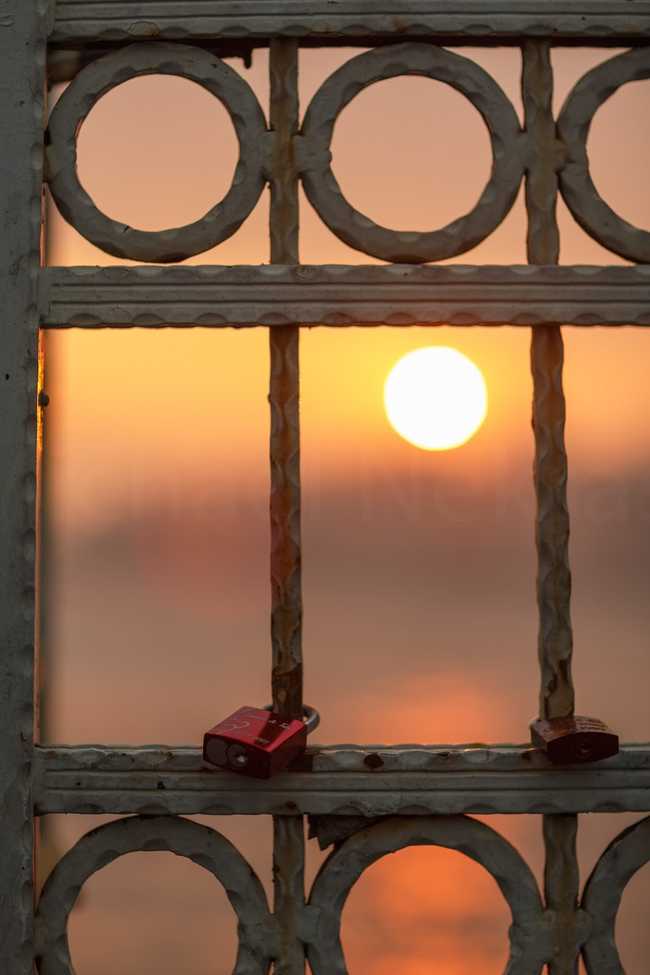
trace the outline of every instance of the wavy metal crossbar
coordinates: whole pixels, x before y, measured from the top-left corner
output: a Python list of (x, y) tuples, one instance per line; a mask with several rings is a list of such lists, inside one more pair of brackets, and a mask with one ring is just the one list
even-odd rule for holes
[[(625, 885), (650, 858), (650, 817), (623, 832), (604, 852), (580, 896), (576, 851), (577, 813), (650, 811), (650, 745), (627, 745), (617, 757), (591, 766), (555, 768), (536, 750), (514, 746), (335, 746), (309, 749), (301, 765), (267, 784), (203, 769), (195, 748), (39, 747), (35, 703), (40, 415), (37, 405), (44, 367), (38, 353), (38, 328), (266, 325), (270, 340), (272, 675), (273, 704), (289, 716), (302, 714), (302, 620), (300, 514), (299, 328), (303, 325), (531, 325), (539, 615), (540, 715), (563, 716), (573, 712), (572, 645), (561, 325), (650, 325), (650, 233), (623, 220), (599, 197), (590, 175), (585, 143), (597, 108), (623, 85), (650, 77), (650, 1), (646, 0), (334, 0), (0, 0), (0, 82), (8, 95), (0, 123), (0, 140), (11, 179), (0, 180), (0, 459), (0, 692), (0, 812), (0, 971), (5, 975), (31, 975), (35, 958), (42, 975), (72, 975), (66, 924), (82, 883), (116, 857), (138, 850), (166, 850), (191, 859), (222, 883), (238, 918), (239, 944), (235, 975), (303, 975), (306, 956), (315, 975), (345, 975), (339, 928), (347, 894), (366, 868), (379, 858), (410, 845), (435, 845), (457, 850), (479, 862), (494, 877), (512, 913), (508, 975), (574, 975), (580, 951), (590, 975), (622, 975), (615, 939), (616, 916)], [(100, 97), (127, 79), (154, 72), (189, 77), (222, 102), (232, 120), (241, 150), (234, 180), (226, 196), (194, 225), (148, 233), (117, 223), (101, 213), (76, 177), (76, 138), (81, 123)], [(454, 87), (476, 107), (489, 131), (494, 164), (477, 206), (447, 226), (420, 233), (381, 228), (355, 209), (340, 191), (331, 157), (332, 130), (340, 113), (366, 86), (404, 74), (427, 77)], [(235, 233), (270, 186), (270, 267), (176, 267), (40, 268), (41, 196), (45, 178), (66, 220), (106, 253), (160, 265), (205, 252)], [(33, 816), (59, 812), (132, 814), (89, 833), (56, 865), (33, 916)], [(271, 910), (258, 879), (240, 853), (217, 832), (180, 817), (193, 814), (265, 814), (274, 816), (274, 903)], [(528, 218), (527, 267), (430, 266), (430, 262), (463, 254), (494, 231), (511, 207), (523, 180)], [(299, 183), (322, 220), (342, 241), (390, 266), (330, 267), (299, 264)], [(546, 854), (544, 894), (518, 853), (496, 832), (465, 813), (542, 813)], [(472, 60), (444, 48), (448, 42), (521, 46), (524, 124), (496, 82)], [(631, 267), (561, 267), (555, 207), (559, 192), (585, 231), (610, 251), (638, 265)], [(552, 43), (632, 47), (586, 74), (553, 117)], [(321, 86), (301, 119), (298, 102), (298, 47), (351, 43), (373, 48), (349, 60)], [(219, 57), (269, 45), (271, 101), (266, 113), (249, 86)], [(335, 844), (307, 899), (304, 888), (304, 816), (322, 847)], [(44, 152), (42, 99), (48, 53), (58, 77), (74, 77), (50, 118)]]
[(198, 748), (37, 747), (35, 754), (34, 799), (36, 814), (77, 813), (208, 814), (212, 815), (251, 814), (378, 817), (388, 815), (483, 813), (561, 814), (584, 812), (646, 812), (650, 787), (650, 746), (626, 746), (618, 756), (593, 766), (553, 767), (539, 750), (514, 746), (378, 746), (338, 745), (310, 748), (299, 768), (264, 782), (203, 767)]
[(40, 319), (43, 328), (166, 327), (229, 327), (266, 326), (274, 330), (295, 321), (304, 326), (386, 325), (533, 326), (548, 324), (588, 326), (650, 325), (650, 267), (523, 266), (322, 266), (300, 265), (288, 266), (215, 266), (72, 268), (48, 268), (41, 274)]
[(516, 43), (524, 36), (552, 38), (554, 43), (604, 44), (646, 40), (650, 35), (650, 3), (646, 0), (539, 0), (351, 0), (178, 0), (174, 4), (161, 0), (57, 0), (52, 41), (59, 44), (86, 43), (99, 40), (124, 43), (144, 37), (180, 40), (225, 38), (257, 40), (266, 44), (269, 37), (292, 37), (329, 45), (340, 39), (393, 38), (407, 35), (449, 38), (474, 44), (483, 42)]

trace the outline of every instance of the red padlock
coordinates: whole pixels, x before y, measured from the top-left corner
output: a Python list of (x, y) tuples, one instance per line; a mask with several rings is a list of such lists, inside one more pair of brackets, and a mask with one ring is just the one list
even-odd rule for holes
[(599, 719), (591, 717), (574, 715), (566, 717), (536, 720), (530, 725), (532, 745), (545, 751), (552, 764), (568, 764), (593, 762), (617, 755), (619, 748), (619, 740), (617, 735)]
[(204, 736), (203, 757), (206, 762), (217, 767), (259, 778), (267, 778), (287, 768), (290, 763), (304, 752), (308, 733), (316, 728), (320, 719), (317, 711), (309, 707), (304, 707), (304, 720), (286, 718), (268, 708), (263, 709), (246, 706), (240, 708), (226, 719), (213, 727)]

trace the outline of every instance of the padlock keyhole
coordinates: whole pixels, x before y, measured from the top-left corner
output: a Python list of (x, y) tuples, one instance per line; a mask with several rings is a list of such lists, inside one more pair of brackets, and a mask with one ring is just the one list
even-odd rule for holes
[(236, 745), (230, 745), (227, 750), (227, 757), (230, 764), (238, 768), (243, 768), (247, 766), (249, 761), (248, 755), (245, 749), (240, 745), (234, 744)]

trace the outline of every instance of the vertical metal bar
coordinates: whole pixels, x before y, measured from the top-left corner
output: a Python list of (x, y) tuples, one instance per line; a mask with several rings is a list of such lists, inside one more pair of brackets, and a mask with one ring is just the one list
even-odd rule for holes
[(273, 871), (274, 893), (274, 912), (279, 926), (279, 937), (278, 956), (274, 964), (274, 975), (305, 975), (305, 949), (300, 937), (301, 920), (305, 903), (305, 883), (304, 879), (305, 853), (304, 822), (302, 816), (276, 816), (274, 820), (274, 856)]
[(31, 782), (31, 768), (35, 720), (35, 675), (37, 465), (38, 428), (37, 401), (39, 374), (38, 345), (38, 288), (40, 257), (43, 123), (48, 2), (44, 0), (5, 0), (0, 9), (0, 89), (2, 93), (0, 119), (0, 357), (0, 969), (4, 975), (31, 975), (33, 964), (33, 891), (34, 827)]
[(546, 905), (555, 915), (554, 955), (548, 966), (550, 975), (577, 975), (582, 925), (578, 909), (579, 886), (580, 880), (576, 845), (578, 825), (578, 816), (573, 814), (543, 816), (543, 835), (545, 851), (545, 867), (544, 878)]
[[(273, 685), (273, 702), (276, 709), (291, 717), (302, 716), (302, 603), (301, 580), (299, 372), (299, 327), (291, 325), (270, 330), (270, 389), (271, 423), (270, 451), (271, 469), (271, 546)], [(299, 126), (298, 92), (298, 44), (291, 40), (273, 40), (270, 45), (271, 127), (275, 133), (271, 186), (271, 262), (277, 264), (298, 264), (298, 239), (299, 217), (298, 184), (293, 155), (293, 138)]]
[[(47, 741), (51, 731), (52, 693), (54, 662), (47, 639), (50, 604), (53, 595), (48, 566), (53, 550), (47, 503), (51, 458), (48, 445), (51, 440), (51, 415), (42, 407), (40, 414), (42, 418), (41, 431), (41, 449), (38, 481), (39, 489), (39, 516), (38, 531), (40, 556), (36, 574), (36, 581), (38, 596), (38, 622), (36, 633), (38, 648), (38, 671), (35, 679), (38, 690), (38, 723), (37, 742)], [(38, 867), (36, 886), (38, 896), (47, 877), (62, 854), (56, 839), (56, 829), (53, 817), (43, 816), (39, 818), (37, 833), (38, 850), (36, 859)], [(45, 393), (55, 387), (55, 358), (53, 352), (57, 337), (50, 338), (47, 329), (42, 329), (39, 338), (39, 348), (41, 364), (41, 377), (39, 388)], [(52, 257), (52, 202), (50, 197), (43, 192), (43, 219), (41, 243), (41, 260), (44, 267), (48, 266)], [(48, 96), (44, 115), (47, 119), (50, 107), (51, 78), (48, 78)]]
[[(271, 425), (270, 448), (271, 470), (271, 555), (272, 611), (271, 627), (273, 660), (272, 683), (274, 708), (291, 717), (302, 717), (302, 603), (301, 580), (299, 372), (299, 326), (290, 326), (270, 329), (270, 389)], [(298, 46), (295, 40), (276, 39), (270, 43), (270, 123), (275, 135), (272, 164), (270, 233), (272, 264), (294, 264), (299, 262), (299, 212), (298, 183), (293, 154), (293, 138), (299, 126), (298, 71)], [(280, 929), (279, 954), (274, 967), (276, 975), (305, 975), (305, 951), (298, 934), (305, 901), (304, 880), (304, 826), (302, 817), (274, 817), (274, 908)]]
[[(535, 440), (534, 479), (537, 504), (536, 539), (538, 558), (537, 594), (539, 610), (539, 656), (541, 672), (540, 716), (552, 718), (571, 715), (574, 708), (574, 692), (571, 675), (572, 633), (570, 614), (571, 579), (568, 556), (569, 516), (567, 501), (567, 457), (564, 439), (565, 405), (562, 376), (564, 353), (560, 326), (538, 326), (532, 329), (531, 364), (533, 379), (533, 425)], [(526, 184), (526, 202), (528, 217), (527, 251), (530, 264), (557, 264), (559, 257), (559, 233), (556, 219), (557, 175), (561, 149), (557, 141), (552, 108), (553, 78), (549, 42), (528, 40), (523, 47), (522, 89), (526, 129), (530, 140)], [(577, 919), (579, 876), (576, 852), (577, 815), (544, 816), (546, 906), (556, 914), (556, 934), (553, 959), (548, 964), (550, 975), (575, 975), (578, 966)]]
[[(567, 502), (567, 458), (564, 440), (565, 406), (562, 378), (564, 351), (560, 326), (542, 326), (533, 328), (531, 358), (534, 387), (533, 404), (533, 423), (535, 435), (534, 477), (537, 500), (536, 536), (538, 555), (537, 591), (540, 619), (539, 656), (542, 675), (540, 716), (557, 717), (573, 714), (574, 693), (571, 675), (572, 633), (570, 614), (571, 578), (568, 559), (569, 517)], [(548, 42), (530, 41), (524, 47), (523, 92), (527, 130), (531, 139), (526, 185), (526, 202), (528, 214), (528, 261), (533, 264), (557, 264), (559, 257), (559, 235), (556, 218), (558, 147), (552, 109), (553, 77)]]

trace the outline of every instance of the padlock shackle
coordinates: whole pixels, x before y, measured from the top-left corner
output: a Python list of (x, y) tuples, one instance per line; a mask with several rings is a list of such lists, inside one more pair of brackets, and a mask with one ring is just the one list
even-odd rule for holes
[[(308, 705), (303, 705), (303, 720), (305, 724), (307, 733), (309, 735), (320, 725), (320, 715), (318, 710)], [(271, 712), (274, 710), (273, 705), (267, 705), (262, 709)]]
[(320, 723), (320, 715), (317, 709), (307, 705), (303, 706), (303, 719), (305, 723), (307, 732), (308, 735), (317, 729)]

